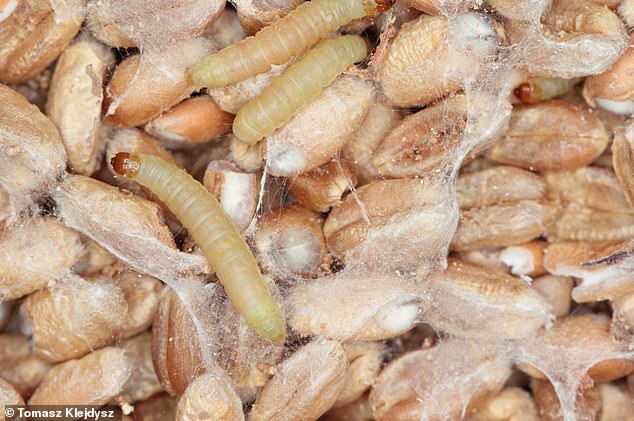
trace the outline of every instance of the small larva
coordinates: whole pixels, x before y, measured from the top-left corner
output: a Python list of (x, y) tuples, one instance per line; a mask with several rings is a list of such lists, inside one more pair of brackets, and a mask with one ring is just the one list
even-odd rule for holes
[(193, 67), (189, 75), (191, 82), (196, 86), (213, 88), (235, 83), (257, 74), (269, 71), (272, 65), (282, 64), (315, 44), (329, 33), (353, 20), (383, 12), (391, 7), (391, 0), (312, 0), (301, 5), (279, 21), (259, 31), (256, 35), (243, 40), (203, 59)]
[(116, 173), (131, 178), (151, 190), (168, 207), (187, 229), (194, 240), (201, 248), (234, 306), (252, 328), (262, 336), (277, 344), (282, 344), (285, 338), (286, 326), (277, 303), (273, 298), (262, 275), (254, 257), (245, 241), (215, 198), (209, 194), (204, 187), (185, 172), (155, 156), (141, 153), (135, 154), (120, 152), (113, 157), (111, 164)]
[(571, 90), (581, 79), (577, 78), (570, 79), (556, 78), (537, 77), (529, 79), (517, 87), (514, 92), (515, 96), (523, 103), (528, 104), (536, 103), (561, 96)]
[(368, 53), (368, 44), (364, 38), (354, 35), (348, 35), (323, 41), (292, 65), (257, 97), (245, 105), (238, 113), (233, 124), (233, 133), (237, 139), (245, 143), (252, 144), (271, 134), (278, 128), (284, 125), (291, 117), (319, 95), (322, 90), (351, 65), (363, 59)]

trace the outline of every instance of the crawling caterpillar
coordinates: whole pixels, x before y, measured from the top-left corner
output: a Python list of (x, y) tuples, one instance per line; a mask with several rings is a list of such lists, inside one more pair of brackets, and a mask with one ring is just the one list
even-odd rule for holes
[(232, 303), (250, 326), (262, 336), (277, 344), (282, 344), (285, 338), (286, 327), (278, 305), (271, 295), (254, 257), (245, 241), (215, 198), (209, 194), (204, 187), (185, 172), (155, 156), (146, 154), (131, 154), (121, 151), (112, 159), (111, 163), (116, 173), (133, 179), (148, 188), (164, 202), (188, 230), (195, 242), (200, 246)]
[(233, 133), (240, 141), (250, 144), (254, 144), (283, 125), (297, 112), (313, 99), (341, 73), (351, 65), (363, 59), (368, 53), (368, 44), (364, 38), (354, 35), (349, 35), (322, 41), (318, 46), (308, 52), (298, 61), (292, 65), (257, 97), (245, 105), (238, 113), (233, 124)]
[(312, 0), (301, 5), (279, 21), (261, 30), (254, 37), (249, 37), (214, 54), (208, 56), (193, 67), (189, 75), (191, 81), (195, 86), (219, 87), (238, 82), (251, 76), (269, 71), (272, 65), (282, 64), (315, 44), (329, 33), (353, 20), (369, 15), (375, 15), (389, 9), (392, 0)]

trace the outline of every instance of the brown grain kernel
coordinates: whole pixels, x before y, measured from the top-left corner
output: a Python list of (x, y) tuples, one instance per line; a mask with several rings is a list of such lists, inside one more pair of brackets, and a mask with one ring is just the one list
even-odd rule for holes
[[(545, 184), (543, 178), (523, 169), (507, 166), (495, 166), (490, 168), (462, 174), (457, 178), (456, 189), (461, 209), (466, 209), (499, 204), (505, 202), (512, 202), (520, 200), (538, 200), (543, 198), (545, 194)], [(519, 190), (517, 186), (523, 186)]]
[(82, 239), (82, 243), (85, 249), (85, 253), (82, 257), (72, 268), (74, 272), (80, 275), (92, 275), (100, 272), (116, 263), (116, 257), (111, 254), (97, 243), (89, 238), (84, 236)]
[(489, 152), (489, 157), (495, 161), (537, 171), (541, 171), (578, 168), (589, 164), (603, 152), (609, 141), (608, 133), (600, 120), (586, 110), (567, 102), (559, 100), (553, 100), (531, 105), (518, 105), (514, 107), (507, 131)]
[(84, 38), (65, 50), (58, 60), (48, 93), (48, 100), (46, 106), (46, 113), (58, 128), (67, 153), (69, 167), (73, 172), (86, 175), (90, 175), (95, 172), (99, 164), (104, 145), (97, 133), (98, 128), (101, 123), (101, 117), (103, 94), (103, 80), (108, 69), (114, 60), (112, 53), (104, 46), (88, 38)]
[[(159, 307), (152, 329), (152, 357), (155, 371), (164, 389), (173, 396), (182, 394), (192, 380), (206, 370), (206, 365), (203, 361), (195, 327), (187, 310), (176, 294), (172, 289), (165, 289), (161, 296)], [(213, 326), (216, 320), (210, 316), (206, 322), (208, 326)], [(196, 315), (200, 317), (208, 313)]]
[(572, 298), (578, 302), (588, 302), (615, 298), (624, 294), (634, 291), (634, 278), (631, 273), (632, 261), (632, 244), (628, 241), (620, 241), (616, 242), (564, 242), (551, 244), (546, 251), (545, 267), (552, 274), (563, 276), (573, 276), (581, 279), (581, 283), (572, 291)]
[(381, 175), (391, 177), (417, 177), (430, 172), (453, 159), (453, 155), (457, 150), (463, 137), (467, 116), (467, 106), (465, 97), (461, 95), (445, 100), (404, 118), (383, 140), (375, 150), (372, 162)]
[(619, 109), (614, 107), (620, 105), (623, 107), (621, 114), (631, 115), (634, 85), (634, 78), (631, 76), (634, 71), (634, 48), (628, 48), (614, 64), (605, 72), (598, 75), (590, 76), (584, 82), (582, 94), (591, 106), (598, 106), (617, 113)]
[(554, 229), (547, 234), (550, 241), (615, 241), (629, 239), (634, 235), (634, 214), (630, 212), (606, 212), (578, 206), (569, 205), (560, 213), (556, 222)]
[[(536, 404), (542, 421), (563, 421), (564, 419), (561, 414), (561, 406), (557, 395), (551, 383), (547, 380), (541, 380), (533, 379), (531, 382), (531, 387)], [(576, 401), (576, 409), (577, 415), (586, 419), (595, 419), (601, 408), (601, 400), (597, 389), (595, 387), (578, 391)]]
[(157, 137), (166, 148), (173, 149), (191, 148), (210, 141), (230, 131), (233, 115), (221, 110), (210, 96), (201, 96), (187, 99), (181, 102), (145, 125), (145, 130), (152, 135)]
[(182, 278), (183, 273), (200, 276), (209, 270), (204, 257), (180, 252), (176, 249), (172, 235), (168, 228), (163, 224), (159, 208), (156, 204), (124, 193), (109, 185), (83, 176), (70, 176), (65, 179), (55, 195), (59, 216), (65, 225), (75, 229), (90, 237), (110, 252), (125, 262), (133, 269), (162, 280), (174, 281)]
[(245, 420), (240, 399), (236, 393), (228, 376), (220, 370), (216, 372), (203, 374), (195, 379), (188, 387), (180, 398), (178, 403), (175, 421), (200, 421), (204, 420), (231, 421), (241, 421)]
[[(424, 15), (413, 21), (405, 23), (391, 43), (384, 60), (380, 65), (379, 81), (388, 100), (395, 105), (402, 107), (422, 106), (448, 94), (462, 89), (464, 79), (473, 74), (479, 63), (496, 50), (497, 37), (490, 20), (476, 13), (467, 13), (456, 16), (453, 24), (459, 31), (449, 31), (447, 18), (443, 16), (432, 16)], [(447, 45), (454, 47), (450, 55)]]
[(634, 208), (634, 150), (632, 146), (634, 143), (634, 126), (629, 126), (622, 130), (618, 130), (615, 134), (612, 146), (612, 162), (616, 176), (620, 182), (626, 198), (631, 208)]
[(2, 29), (0, 29), (0, 43), (3, 47), (0, 57), (0, 81), (7, 83), (22, 83), (35, 76), (45, 69), (64, 49), (71, 41), (80, 29), (84, 18), (84, 9), (81, 1), (75, 0), (63, 2), (52, 3), (42, 0), (22, 1), (9, 18), (2, 22)]
[(459, 225), (450, 245), (451, 250), (461, 251), (478, 249), (483, 247), (506, 246), (519, 244), (530, 241), (545, 234), (553, 224), (556, 212), (556, 207), (548, 202), (529, 200), (523, 200), (506, 204), (488, 206), (481, 208), (475, 208), (462, 211)]
[[(381, 180), (361, 187), (353, 194), (347, 195), (340, 206), (332, 210), (327, 218), (323, 228), (329, 250), (337, 257), (351, 266), (366, 267), (376, 265), (378, 261), (389, 267), (404, 269), (415, 269), (426, 259), (433, 259), (448, 242), (448, 232), (453, 231), (455, 220), (450, 216), (457, 214), (453, 204), (447, 202), (442, 190), (416, 179), (404, 179), (400, 180)], [(389, 254), (392, 258), (388, 263), (382, 258)]]
[(254, 217), (258, 204), (260, 189), (260, 183), (256, 174), (243, 172), (237, 168), (234, 164), (228, 161), (210, 161), (204, 173), (203, 183), (206, 189), (217, 199), (236, 226), (238, 230), (242, 232), (247, 229)]
[(20, 220), (0, 233), (0, 294), (4, 300), (19, 298), (30, 293), (45, 287), (49, 283), (62, 277), (80, 258), (84, 251), (78, 234), (51, 218), (41, 218), (39, 219), (26, 219)]
[(29, 340), (26, 336), (15, 334), (0, 335), (0, 377), (10, 383), (18, 392), (24, 398), (28, 398), (33, 392), (51, 366), (35, 355)]
[(402, 118), (402, 111), (390, 106), (376, 97), (369, 107), (368, 112), (364, 120), (359, 127), (346, 142), (341, 151), (341, 157), (354, 165), (354, 171), (361, 184), (365, 184), (378, 178), (379, 174), (372, 161), (373, 154), (381, 142), (395, 126), (399, 123)]
[(369, 402), (367, 393), (357, 400), (347, 405), (329, 410), (320, 420), (325, 421), (339, 421), (343, 420), (352, 421), (374, 421), (375, 419), (372, 412), (372, 408)]
[(225, 0), (216, 0), (206, 1), (200, 0), (182, 3), (171, 0), (160, 0), (149, 3), (142, 0), (128, 0), (124, 6), (115, 0), (104, 0), (88, 4), (88, 27), (96, 37), (110, 46), (127, 48), (132, 47), (162, 46), (179, 40), (191, 38), (202, 33), (216, 18), (224, 10)]
[(549, 192), (556, 195), (559, 199), (565, 202), (573, 202), (597, 210), (612, 212), (634, 212), (627, 201), (622, 188), (614, 172), (609, 169), (591, 166), (572, 170), (547, 172), (545, 177)]
[[(420, 281), (421, 294), (429, 299), (430, 305), (420, 318), (440, 331), (464, 337), (485, 338), (519, 338), (532, 336), (541, 327), (548, 324), (550, 320), (550, 310), (546, 301), (521, 280), (501, 272), (472, 265), (458, 260), (450, 259), (446, 271), (433, 276), (428, 280)], [(505, 315), (502, 319), (498, 317), (501, 313)]]
[[(540, 331), (537, 337), (536, 346), (551, 350), (551, 352), (561, 352), (560, 357), (565, 355), (571, 364), (575, 364), (574, 357), (575, 353), (589, 355), (593, 352), (600, 351), (604, 358), (588, 361), (594, 364), (588, 368), (587, 375), (597, 382), (611, 381), (629, 375), (634, 369), (634, 361), (622, 358), (608, 356), (612, 354), (619, 354), (624, 347), (612, 339), (610, 332), (610, 318), (601, 313), (578, 316), (572, 315), (556, 320), (550, 329)], [(532, 376), (541, 379), (545, 379), (545, 374), (528, 364), (521, 364), (520, 368)]]
[(66, 154), (57, 130), (51, 121), (34, 106), (28, 103), (24, 97), (4, 85), (0, 84), (0, 102), (3, 106), (0, 115), (0, 135), (2, 139), (0, 146), (0, 187), (9, 195), (10, 207), (8, 222), (13, 221), (21, 211), (33, 205), (33, 200), (38, 198), (44, 192), (52, 190), (57, 183), (57, 179), (64, 173), (66, 165)]
[(139, 401), (143, 401), (155, 395), (163, 390), (154, 370), (152, 359), (151, 342), (152, 337), (151, 332), (147, 331), (120, 343), (120, 347), (126, 351), (126, 354), (132, 361), (133, 368), (132, 373), (122, 393), (125, 402), (132, 404)]
[(345, 384), (335, 403), (332, 408), (339, 408), (352, 403), (361, 398), (374, 382), (381, 368), (386, 350), (384, 344), (377, 342), (350, 342), (342, 344), (350, 364), (347, 371)]
[(150, 327), (157, 312), (160, 296), (163, 289), (163, 284), (158, 280), (149, 276), (127, 269), (122, 269), (113, 275), (113, 280), (116, 286), (122, 290), (128, 309), (126, 319), (121, 330), (121, 336), (125, 338), (131, 337), (142, 332)]
[(57, 362), (80, 357), (111, 342), (120, 331), (127, 315), (127, 306), (122, 291), (108, 279), (85, 280), (77, 276), (68, 275), (58, 284), (28, 296), (23, 305), (33, 327), (33, 341), (36, 353), (48, 361)]
[[(158, 376), (165, 390), (174, 395), (181, 394), (192, 379), (209, 369), (208, 362), (211, 361), (227, 371), (240, 395), (246, 401), (251, 400), (270, 375), (271, 368), (280, 361), (283, 349), (266, 340), (252, 330), (231, 304), (219, 283), (206, 284), (201, 290), (196, 289), (196, 297), (186, 296), (189, 301), (188, 305), (200, 320), (200, 332), (196, 329), (191, 320), (191, 316), (181, 301), (171, 289), (166, 289), (162, 296), (159, 311), (153, 325), (153, 361)], [(203, 360), (203, 352), (208, 354)]]
[(267, 137), (266, 162), (269, 173), (275, 176), (292, 176), (304, 173), (330, 161), (338, 152), (350, 136), (361, 124), (367, 112), (374, 88), (369, 82), (346, 75), (340, 77), (323, 91), (318, 97), (307, 105), (281, 128)]
[[(593, 0), (578, 0), (574, 4), (563, 0), (539, 3), (538, 7), (526, 2), (514, 2), (518, 4), (527, 6), (520, 9), (520, 16), (505, 21), (505, 31), (511, 43), (522, 43), (528, 47), (523, 56), (522, 65), (529, 73), (540, 76), (571, 78), (596, 74), (606, 71), (627, 46), (627, 34), (623, 24), (615, 13)], [(532, 26), (526, 21), (541, 19), (540, 31), (532, 31)]]
[(574, 285), (572, 278), (568, 277), (555, 276), (551, 275), (546, 275), (535, 279), (532, 284), (532, 286), (550, 305), (555, 316), (559, 318), (569, 314), (571, 305), (571, 292)]
[[(422, 419), (424, 413), (428, 420), (459, 419), (465, 410), (467, 415), (471, 413), (502, 389), (505, 381), (511, 374), (510, 364), (485, 348), (480, 348), (479, 344), (457, 340), (449, 340), (431, 348), (408, 353), (393, 361), (384, 368), (370, 394), (370, 402), (373, 408), (375, 418), (380, 421), (412, 421)], [(455, 387), (445, 387), (450, 383)]]
[(93, 352), (79, 359), (71, 360), (58, 364), (48, 372), (28, 402), (29, 405), (103, 405), (122, 392), (125, 384), (131, 375), (133, 367), (132, 363), (123, 350), (111, 346), (97, 351)]
[(282, 363), (278, 371), (264, 387), (254, 405), (249, 417), (251, 421), (309, 419), (317, 419), (331, 407), (345, 384), (345, 375), (349, 364), (344, 350), (338, 342), (326, 340), (316, 340), (302, 347)]
[(105, 103), (108, 108), (106, 122), (114, 126), (131, 127), (143, 124), (177, 104), (195, 90), (186, 79), (186, 70), (211, 50), (210, 42), (201, 38), (197, 38), (184, 41), (170, 49), (168, 54), (162, 51), (148, 51), (142, 56), (137, 55), (129, 57), (117, 66), (106, 92), (107, 96)]
[[(373, 341), (397, 336), (411, 329), (419, 316), (422, 298), (418, 295), (413, 279), (405, 279), (394, 276), (366, 276), (361, 280), (351, 275), (339, 275), (309, 281), (303, 284), (298, 284), (289, 290), (287, 301), (288, 322), (291, 327), (302, 335), (314, 335), (343, 340), (354, 340)], [(424, 302), (425, 307), (429, 304)]]
[(304, 207), (316, 212), (327, 212), (331, 207), (335, 207), (340, 204), (343, 194), (357, 185), (357, 177), (355, 176), (353, 166), (344, 161), (342, 162), (331, 161), (306, 173), (291, 178), (289, 190), (298, 203)]
[(331, 259), (327, 252), (324, 236), (322, 231), (323, 219), (320, 215), (297, 206), (293, 206), (275, 210), (264, 215), (258, 222), (254, 238), (255, 252), (259, 264), (263, 271), (278, 275), (289, 274), (317, 275), (319, 271), (328, 270)]

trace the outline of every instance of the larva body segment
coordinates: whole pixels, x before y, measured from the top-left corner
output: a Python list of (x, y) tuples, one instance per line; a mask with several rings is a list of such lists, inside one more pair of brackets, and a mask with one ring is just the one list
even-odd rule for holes
[(582, 79), (578, 78), (567, 79), (559, 78), (537, 77), (528, 80), (519, 85), (514, 92), (515, 96), (523, 103), (530, 104), (544, 101), (564, 95), (574, 87)]
[(188, 230), (195, 242), (199, 245), (219, 279), (232, 303), (251, 327), (264, 337), (277, 344), (282, 344), (285, 338), (286, 327), (278, 305), (272, 297), (267, 285), (247, 244), (215, 198), (209, 194), (204, 187), (185, 172), (153, 155), (119, 153), (112, 159), (112, 165), (117, 173), (133, 179), (151, 190), (174, 214)]
[(282, 19), (258, 32), (253, 37), (249, 37), (214, 54), (208, 56), (193, 67), (190, 73), (190, 80), (194, 85), (212, 88), (232, 84), (257, 74), (269, 71), (272, 65), (280, 65), (314, 45), (328, 34), (351, 21), (369, 15), (375, 15), (389, 8), (392, 2), (388, 0), (312, 0), (301, 5)]
[(368, 45), (364, 38), (354, 35), (348, 35), (323, 41), (316, 47), (307, 53), (298, 61), (292, 65), (257, 97), (245, 105), (238, 113), (234, 121), (233, 128), (233, 135), (244, 143), (253, 144), (272, 133), (278, 128), (283, 126), (292, 116), (320, 94), (322, 90), (351, 65), (363, 59), (368, 53)]

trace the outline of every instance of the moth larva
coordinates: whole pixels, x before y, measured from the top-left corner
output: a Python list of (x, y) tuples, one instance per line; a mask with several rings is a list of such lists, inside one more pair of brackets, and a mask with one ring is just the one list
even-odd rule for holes
[(189, 73), (190, 81), (197, 86), (213, 88), (235, 83), (257, 74), (269, 71), (272, 65), (282, 64), (315, 44), (329, 33), (353, 20), (383, 12), (391, 7), (391, 0), (312, 0), (303, 4), (275, 23), (259, 31), (255, 36), (249, 37), (214, 54), (208, 56), (195, 65)]
[(313, 49), (308, 52), (298, 61), (293, 64), (281, 75), (276, 79), (256, 98), (247, 103), (238, 113), (233, 124), (233, 133), (237, 139), (245, 143), (254, 144), (286, 123), (293, 115), (318, 96), (323, 89), (331, 83), (341, 73), (351, 65), (363, 59), (368, 53), (368, 44), (364, 38), (354, 35), (346, 35), (334, 39), (324, 40)]
[(149, 189), (168, 207), (187, 229), (194, 240), (201, 248), (234, 306), (252, 328), (262, 336), (277, 344), (282, 344), (285, 338), (286, 327), (278, 305), (274, 299), (246, 242), (215, 198), (198, 182), (185, 172), (155, 156), (141, 153), (135, 154), (120, 152), (112, 159), (111, 163), (116, 173), (133, 179)]
[(537, 77), (535, 78), (531, 78), (519, 85), (514, 91), (515, 96), (523, 103), (530, 104), (540, 102), (561, 96), (571, 90), (581, 79), (579, 78), (566, 79), (560, 78)]

